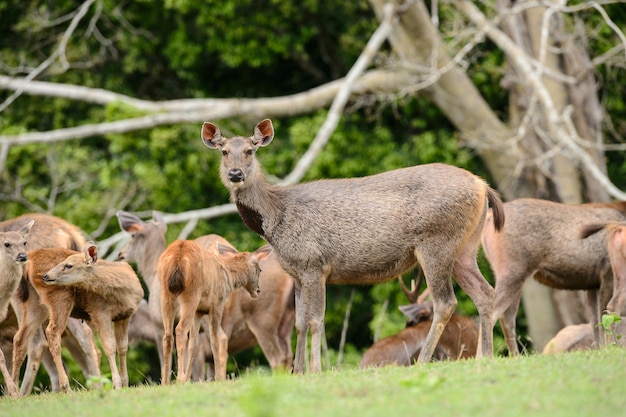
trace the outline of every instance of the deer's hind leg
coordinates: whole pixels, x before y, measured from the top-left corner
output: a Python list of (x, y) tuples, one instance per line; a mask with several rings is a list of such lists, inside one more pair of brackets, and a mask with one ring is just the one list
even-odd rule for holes
[(427, 254), (422, 253), (416, 250), (416, 256), (422, 269), (433, 300), (433, 317), (431, 327), (418, 357), (417, 362), (423, 364), (431, 361), (436, 347), (447, 324), (456, 309), (457, 303), (453, 288), (451, 279), (452, 259), (452, 254), (446, 254), (446, 245), (441, 244), (439, 250), (435, 250)]

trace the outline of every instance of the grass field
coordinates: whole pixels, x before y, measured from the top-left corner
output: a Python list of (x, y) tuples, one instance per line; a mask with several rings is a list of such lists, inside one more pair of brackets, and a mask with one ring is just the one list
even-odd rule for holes
[(315, 375), (272, 374), (268, 371), (254, 371), (234, 380), (220, 383), (201, 383), (166, 386), (148, 385), (118, 390), (100, 389), (76, 390), (69, 394), (48, 393), (16, 399), (0, 398), (0, 417), (92, 416), (96, 417), (169, 416), (287, 416), (291, 417), (354, 416), (478, 416), (482, 417), (497, 416), (626, 416), (626, 350), (610, 347), (602, 351), (580, 352), (550, 356), (536, 354), (519, 357), (433, 363), (423, 367), (370, 369), (351, 369), (331, 370)]

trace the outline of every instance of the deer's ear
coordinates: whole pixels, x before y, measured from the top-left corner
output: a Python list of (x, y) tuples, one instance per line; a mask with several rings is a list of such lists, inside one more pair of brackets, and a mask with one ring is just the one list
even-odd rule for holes
[(35, 222), (33, 219), (26, 224), (22, 226), (19, 230), (20, 233), (24, 236), (28, 235), (28, 234), (31, 230), (31, 229)]
[(274, 130), (273, 125), (270, 119), (265, 119), (257, 124), (254, 130), (253, 141), (255, 145), (261, 147), (266, 146), (270, 144), (274, 137)]
[(202, 128), (202, 140), (204, 144), (208, 147), (212, 149), (216, 149), (222, 146), (224, 142), (224, 140), (220, 130), (217, 126), (212, 123), (208, 122), (204, 122)]
[(218, 242), (217, 244), (216, 242), (217, 249), (219, 254), (223, 256), (225, 255), (227, 256), (231, 256), (238, 253), (239, 252), (235, 249), (231, 247), (222, 244)]
[(98, 257), (98, 249), (94, 242), (92, 241), (88, 241), (85, 245), (83, 250), (85, 258), (85, 262), (87, 265), (91, 265), (97, 261)]
[(117, 212), (118, 222), (121, 229), (129, 233), (135, 233), (143, 228), (143, 222), (140, 218), (135, 215), (121, 210)]

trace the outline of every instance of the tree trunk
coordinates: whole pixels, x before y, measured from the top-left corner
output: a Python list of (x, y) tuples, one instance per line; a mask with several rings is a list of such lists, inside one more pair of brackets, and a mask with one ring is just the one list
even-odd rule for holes
[[(505, 200), (523, 197), (534, 197), (574, 204), (580, 203), (587, 199), (594, 201), (609, 201), (609, 194), (563, 149), (567, 147), (549, 134), (555, 130), (549, 124), (535, 90), (524, 74), (519, 74), (512, 63), (504, 80), (504, 86), (510, 91), (509, 126), (503, 124), (485, 101), (465, 72), (453, 63), (423, 2), (418, 0), (406, 8), (389, 38), (394, 52), (405, 67), (421, 69), (413, 73), (416, 84), (427, 85), (418, 92), (428, 96), (459, 130), (484, 161)], [(602, 138), (600, 129), (602, 114), (592, 73), (588, 69), (589, 58), (579, 39), (565, 32), (562, 16), (546, 7), (532, 7), (518, 13), (498, 13), (505, 16), (501, 23), (502, 29), (528, 56), (536, 60), (543, 69), (542, 81), (559, 115), (569, 112), (578, 137), (596, 147), (591, 153), (596, 164), (603, 167)], [(541, 350), (547, 341), (564, 325), (585, 321), (579, 312), (584, 310), (579, 293), (552, 290), (531, 280), (524, 286), (523, 303), (529, 328), (529, 336), (536, 350)], [(370, 0), (370, 3), (380, 19), (386, 0)], [(510, 11), (512, 1), (497, 0), (498, 12)], [(402, 1), (392, 0), (399, 6)]]

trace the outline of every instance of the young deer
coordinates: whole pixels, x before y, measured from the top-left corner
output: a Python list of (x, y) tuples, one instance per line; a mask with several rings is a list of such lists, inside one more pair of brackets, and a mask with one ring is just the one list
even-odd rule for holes
[[(17, 317), (19, 325), (17, 332), (13, 334), (13, 361), (12, 372), (13, 380), (18, 384), (21, 370), (15, 363), (22, 363), (28, 348), (28, 359), (19, 393), (25, 395), (31, 392), (39, 368), (42, 362), (50, 378), (53, 391), (59, 391), (58, 375), (52, 361), (42, 327), (32, 322), (40, 323), (48, 318), (48, 310), (41, 302), (36, 290), (23, 276), (18, 288), (11, 300), (11, 304)], [(28, 213), (12, 219), (0, 222), (0, 231), (15, 230), (31, 221), (35, 222), (29, 233), (27, 247), (29, 251), (40, 248), (55, 247), (80, 250), (85, 242), (84, 234), (78, 227), (58, 217), (41, 213)], [(99, 373), (99, 350), (97, 350), (91, 329), (80, 320), (71, 318), (68, 322), (68, 326), (63, 335), (63, 342), (86, 377)]]
[(443, 164), (431, 164), (400, 169), (362, 178), (320, 180), (287, 187), (269, 185), (264, 179), (255, 154), (259, 148), (269, 145), (275, 135), (271, 120), (265, 119), (256, 126), (251, 137), (224, 138), (216, 125), (206, 122), (202, 125), (202, 139), (207, 147), (221, 151), (220, 176), (246, 225), (270, 243), (281, 265), (296, 281), (296, 325), (297, 337), (294, 372), (304, 373), (308, 329), (311, 334), (311, 372), (320, 372), (326, 284), (373, 284), (392, 279), (419, 264), (423, 270), (434, 301), (433, 323), (418, 360), (421, 364), (430, 361), (438, 341), (457, 304), (452, 285), (451, 274), (475, 303), (480, 315), (481, 347), (479, 354), (493, 356), (492, 316), (493, 289), (480, 273), (476, 258), (488, 205), (493, 207), (497, 228), (503, 227), (504, 219), (500, 197), (483, 180), (466, 170)]
[[(394, 364), (405, 366), (410, 366), (415, 363), (423, 346), (432, 323), (433, 311), (433, 301), (425, 301), (428, 291), (424, 291), (423, 295), (418, 297), (422, 274), (412, 292), (407, 289), (401, 277), (398, 278), (404, 293), (412, 304), (399, 307), (401, 311), (407, 316), (406, 328), (397, 334), (379, 340), (364, 352), (361, 362), (360, 367), (384, 366)], [(440, 360), (455, 360), (471, 358), (475, 356), (478, 342), (478, 327), (473, 319), (454, 312), (444, 330), (433, 355), (433, 359)]]
[[(35, 221), (31, 221), (23, 226), (17, 231), (0, 232), (0, 240), (2, 247), (0, 251), (0, 323), (4, 321), (7, 317), (11, 298), (15, 292), (19, 284), (24, 266), (28, 259), (26, 252), (28, 235)], [(8, 369), (4, 354), (0, 349), (0, 368), (5, 382), (6, 392), (9, 396), (18, 397), (18, 389)]]
[[(46, 334), (60, 378), (60, 386), (63, 391), (69, 391), (69, 383), (61, 358), (60, 338), (70, 315), (85, 320), (98, 334), (111, 369), (113, 388), (128, 386), (128, 377), (126, 359), (128, 347), (128, 327), (130, 319), (137, 309), (144, 295), (143, 289), (136, 274), (129, 264), (98, 259), (98, 250), (95, 244), (90, 241), (85, 244), (82, 253), (72, 253), (52, 269), (42, 276), (42, 282), (35, 281), (42, 300), (50, 310), (50, 321), (46, 329)], [(116, 362), (116, 349), (119, 360), (119, 368)], [(51, 252), (59, 249), (41, 249)]]
[(259, 290), (258, 282), (260, 271), (258, 263), (269, 254), (267, 249), (253, 253), (232, 251), (230, 248), (220, 245), (221, 257), (210, 251), (204, 250), (197, 242), (190, 240), (175, 240), (159, 258), (157, 272), (161, 285), (161, 309), (163, 313), (164, 336), (163, 341), (164, 365), (162, 369), (162, 384), (170, 383), (170, 376), (174, 323), (178, 311), (180, 316), (176, 329), (176, 345), (178, 353), (177, 380), (183, 382), (189, 381), (192, 362), (198, 350), (197, 342), (201, 318), (208, 313), (209, 319), (209, 334), (214, 362), (215, 380), (226, 380), (227, 347), (228, 339), (221, 325), (223, 317), (224, 307), (232, 291), (242, 286), (254, 298), (258, 296)]
[(498, 319), (502, 327), (509, 353), (514, 355), (519, 353), (515, 328), (517, 313), (524, 283), (532, 277), (541, 283), (553, 288), (571, 290), (586, 290), (591, 322), (594, 327), (597, 342), (602, 344), (600, 329), (594, 326), (599, 322), (600, 311), (604, 309), (609, 299), (613, 282), (605, 243), (606, 232), (595, 234), (586, 239), (580, 239), (576, 232), (582, 224), (588, 223), (625, 220), (626, 202), (619, 202), (603, 204), (595, 203), (576, 205), (563, 204), (540, 199), (524, 198), (505, 203), (504, 212), (507, 220), (503, 229), (497, 234), (490, 215), (485, 225), (482, 245), (495, 277), (494, 321)]
[[(270, 255), (259, 263), (262, 271), (258, 281), (263, 294), (257, 298), (252, 299), (245, 289), (238, 289), (232, 292), (225, 305), (222, 326), (228, 337), (228, 355), (234, 355), (259, 344), (272, 369), (291, 367), (292, 358), (291, 339), (295, 318), (293, 280), (280, 266), (274, 255)], [(160, 290), (156, 273), (158, 257), (166, 250), (165, 234), (167, 226), (159, 212), (154, 212), (152, 221), (145, 222), (131, 212), (119, 211), (117, 215), (121, 229), (131, 234), (132, 238), (119, 254), (118, 259), (137, 263), (138, 269), (150, 289), (149, 294), (152, 323), (149, 328), (159, 330), (150, 335), (150, 340), (155, 339), (158, 348), (162, 353), (163, 328), (160, 304)], [(203, 374), (204, 362), (208, 361), (207, 379), (214, 378), (213, 361), (208, 333), (208, 320), (205, 315), (202, 321), (205, 332), (200, 334), (202, 357), (193, 364), (192, 379), (197, 380)], [(195, 239), (204, 249), (214, 251), (217, 255), (217, 243), (235, 249), (226, 239), (213, 233)], [(134, 326), (131, 321), (131, 333)]]
[[(33, 288), (27, 298), (30, 302), (24, 306), (23, 318), (19, 324), (19, 329), (15, 335), (13, 345), (13, 365), (12, 374), (15, 382), (27, 353), (27, 349), (42, 328), (42, 325), (50, 319), (50, 311), (42, 299), (56, 290), (45, 285), (42, 278), (46, 273), (77, 251), (65, 248), (41, 248), (27, 252), (29, 260), (24, 270), (20, 291), (23, 294)], [(87, 331), (74, 332), (78, 337), (68, 338), (67, 331), (63, 332), (63, 340), (81, 367), (88, 370), (85, 374), (86, 378), (100, 375), (99, 363), (100, 353), (96, 346), (91, 329), (78, 318), (70, 318), (67, 322), (67, 327), (72, 328), (78, 325), (87, 327)], [(52, 357), (53, 363), (52, 369), (58, 380), (57, 368)], [(32, 387), (32, 382), (23, 379), (22, 391), (28, 383)], [(80, 335), (85, 335), (86, 340), (82, 340)], [(66, 344), (69, 339), (70, 345)], [(35, 299), (38, 304), (33, 303)]]

